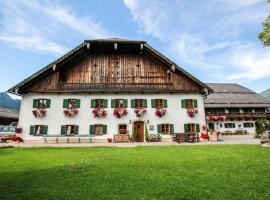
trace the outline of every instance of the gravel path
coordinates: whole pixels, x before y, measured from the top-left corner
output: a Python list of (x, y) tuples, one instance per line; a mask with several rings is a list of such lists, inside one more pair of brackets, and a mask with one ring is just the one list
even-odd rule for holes
[(48, 144), (26, 143), (2, 143), (1, 142), (0, 147), (14, 146), (12, 147), (127, 147), (148, 146), (160, 146), (181, 145), (207, 145), (228, 144), (250, 144), (259, 145), (261, 140), (253, 138), (253, 136), (247, 135), (237, 135), (235, 136), (221, 136), (218, 138), (222, 141), (215, 142), (217, 141), (204, 141), (197, 143), (181, 143), (179, 144), (175, 142), (149, 142), (133, 143), (76, 143), (54, 144)]

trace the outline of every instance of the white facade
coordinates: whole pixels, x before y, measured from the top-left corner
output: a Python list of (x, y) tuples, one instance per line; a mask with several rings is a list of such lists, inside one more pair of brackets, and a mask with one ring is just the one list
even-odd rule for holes
[[(52, 136), (60, 135), (61, 131), (61, 125), (66, 125), (70, 124), (79, 125), (79, 130), (78, 135), (89, 135), (89, 126), (95, 124), (103, 124), (107, 125), (107, 135), (93, 136), (96, 139), (101, 139), (105, 140), (108, 138), (113, 138), (113, 135), (118, 133), (118, 124), (127, 124), (130, 136), (132, 132), (132, 125), (134, 121), (144, 121), (148, 128), (149, 134), (157, 134), (157, 124), (168, 123), (174, 125), (174, 133), (184, 133), (184, 124), (191, 123), (200, 124), (200, 130), (202, 130), (202, 126), (206, 124), (203, 98), (201, 94), (185, 94), (181, 93), (167, 94), (93, 94), (27, 94), (23, 96), (22, 100), (18, 127), (22, 128), (22, 137), (26, 140), (40, 140), (42, 136), (34, 136), (30, 135), (30, 125), (47, 125), (48, 129), (47, 136), (54, 135)], [(93, 108), (90, 107), (90, 99), (108, 99), (107, 117), (103, 118), (95, 118), (92, 113)], [(38, 99), (41, 98), (51, 99), (51, 104), (47, 111), (46, 116), (41, 118), (35, 118), (32, 113), (33, 107), (33, 99)], [(80, 99), (80, 104), (79, 113), (77, 116), (70, 118), (63, 115), (63, 99), (73, 99)], [(111, 99), (128, 99), (128, 115), (121, 118), (116, 118), (113, 114), (114, 108), (111, 108)], [(147, 113), (141, 117), (139, 119), (134, 112), (134, 108), (131, 108), (131, 99), (147, 99)], [(181, 107), (181, 99), (197, 99), (198, 103), (198, 113), (192, 118), (187, 115), (186, 109)], [(167, 112), (164, 116), (160, 118), (155, 115), (155, 108), (151, 108), (151, 99), (167, 99)], [(171, 135), (162, 135), (163, 139), (169, 139)], [(155, 128), (152, 131), (150, 126)]]
[[(224, 132), (229, 131), (234, 132), (238, 130), (245, 130), (249, 133), (247, 134), (255, 134), (255, 121), (251, 120), (243, 120), (239, 121), (237, 120), (234, 120), (230, 121), (222, 121), (208, 122), (208, 127), (210, 123), (214, 124), (214, 130), (218, 132)], [(235, 126), (234, 128), (230, 127), (231, 128), (226, 128), (225, 125), (227, 123), (231, 123), (235, 124)], [(253, 127), (246, 127), (245, 128), (244, 123), (252, 123), (253, 125)]]

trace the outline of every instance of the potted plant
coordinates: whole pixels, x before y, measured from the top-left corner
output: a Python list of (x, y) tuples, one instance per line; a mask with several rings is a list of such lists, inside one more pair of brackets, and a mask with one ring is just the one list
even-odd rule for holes
[(114, 108), (113, 114), (115, 117), (120, 118), (123, 116), (126, 116), (128, 113), (127, 109), (123, 108), (125, 109), (120, 108), (116, 108), (115, 110)]
[(107, 115), (107, 111), (103, 108), (96, 108), (92, 110), (92, 113), (95, 118), (97, 117), (98, 118), (106, 117)]
[(193, 118), (195, 115), (196, 114), (198, 113), (198, 109), (191, 107), (192, 108), (187, 108), (187, 114), (188, 116)]
[(73, 109), (65, 109), (63, 112), (65, 117), (72, 117), (76, 116), (79, 112), (79, 110), (75, 108)]
[(110, 144), (112, 142), (112, 138), (107, 138), (107, 140)]
[(141, 117), (143, 115), (147, 112), (147, 109), (145, 108), (137, 108), (139, 109), (135, 109), (134, 111), (137, 117)]
[(36, 109), (32, 111), (32, 115), (33, 113), (34, 117), (38, 118), (37, 117), (41, 118), (39, 117), (44, 117), (46, 114), (46, 109)]
[(160, 118), (166, 114), (167, 110), (164, 108), (162, 109), (156, 109), (155, 114), (156, 116), (160, 117)]

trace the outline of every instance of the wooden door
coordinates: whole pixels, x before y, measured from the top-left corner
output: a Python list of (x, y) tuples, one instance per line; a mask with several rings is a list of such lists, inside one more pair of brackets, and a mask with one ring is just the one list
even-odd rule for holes
[(144, 140), (144, 122), (140, 121), (136, 121), (138, 122), (134, 122), (134, 129), (136, 137), (136, 142), (143, 142)]

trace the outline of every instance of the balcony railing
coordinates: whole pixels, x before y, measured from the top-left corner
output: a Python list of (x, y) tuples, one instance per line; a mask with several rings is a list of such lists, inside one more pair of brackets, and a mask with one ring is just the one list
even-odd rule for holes
[(206, 117), (211, 117), (211, 116), (215, 117), (222, 116), (226, 118), (228, 120), (244, 120), (242, 119), (249, 120), (254, 120), (262, 118), (269, 119), (270, 119), (270, 113), (268, 112), (253, 113), (248, 112), (250, 113), (212, 113), (206, 112)]
[(173, 84), (171, 83), (71, 83), (59, 82), (58, 84), (58, 88), (59, 90), (70, 91), (77, 91), (98, 92), (149, 92), (168, 91), (168, 92), (173, 90)]

